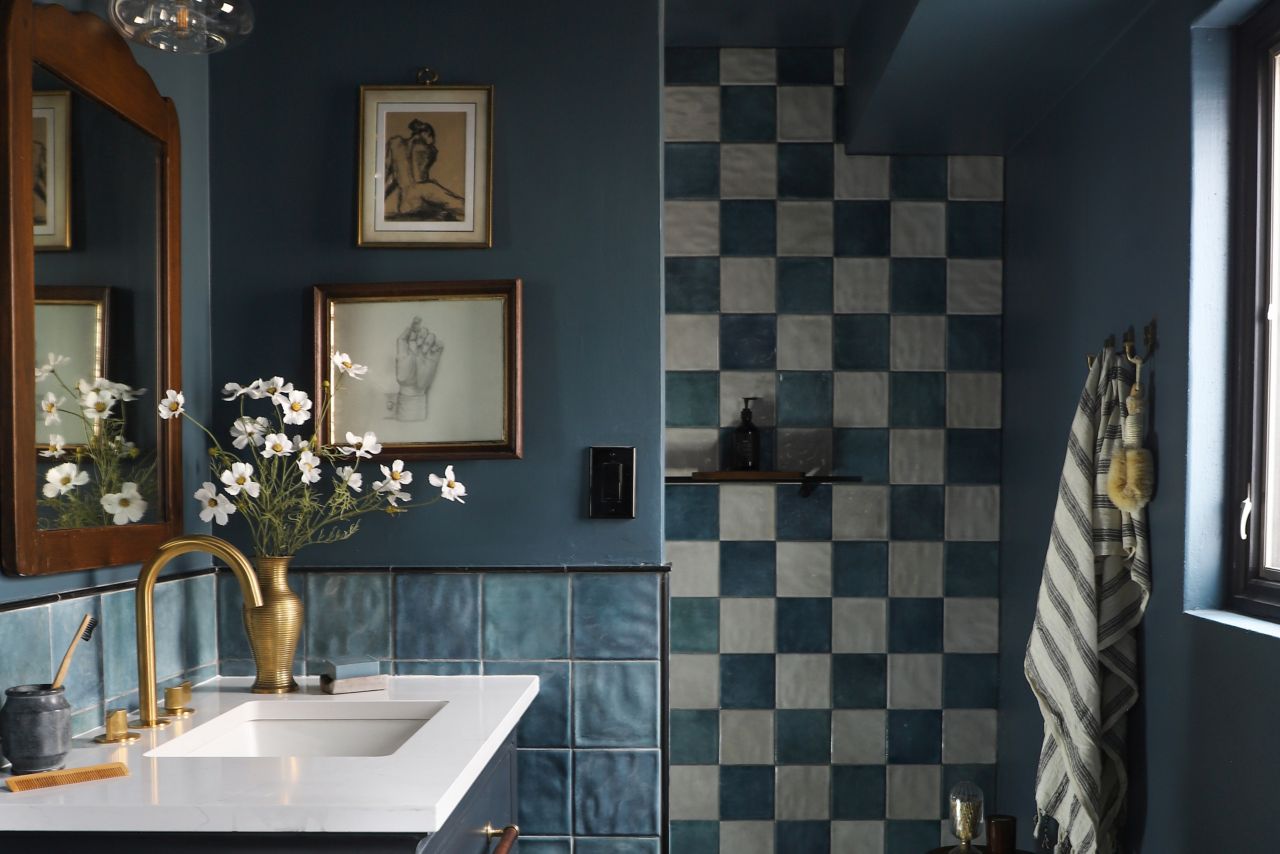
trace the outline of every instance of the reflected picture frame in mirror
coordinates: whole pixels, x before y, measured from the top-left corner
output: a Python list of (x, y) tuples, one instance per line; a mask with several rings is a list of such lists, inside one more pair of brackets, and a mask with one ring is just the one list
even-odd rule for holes
[(71, 249), (71, 185), (70, 152), (71, 92), (64, 91), (38, 91), (33, 94), (32, 138), (34, 244), (37, 251), (64, 250)]
[[(35, 348), (37, 362), (51, 363), (55, 355), (67, 360), (59, 370), (73, 382), (81, 378), (93, 379), (110, 376), (109, 364), (111, 288), (106, 287), (36, 285), (35, 310)], [(51, 452), (51, 446), (47, 439), (48, 430), (40, 411), (44, 389), (37, 383), (33, 410), (36, 421), (37, 453)], [(64, 424), (57, 429), (65, 438), (63, 447), (72, 452), (85, 444), (84, 428), (74, 424)]]

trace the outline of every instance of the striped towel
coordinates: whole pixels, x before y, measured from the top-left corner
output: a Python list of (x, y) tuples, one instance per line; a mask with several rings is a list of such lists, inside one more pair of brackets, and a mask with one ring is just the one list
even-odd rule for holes
[(1145, 513), (1128, 514), (1119, 510), (1107, 496), (1107, 474), (1112, 454), (1121, 451), (1124, 402), (1129, 389), (1128, 371), (1110, 347), (1093, 363), (1074, 418), (1060, 482), (1033, 627), (1024, 662), (1024, 672), (1037, 699), (1044, 721), (1044, 737), (1036, 776), (1037, 838), (1047, 817), (1058, 823), (1056, 854), (1112, 854), (1124, 819), (1127, 776), (1125, 768), (1126, 714), (1138, 698), (1136, 627), (1143, 617), (1151, 586)]

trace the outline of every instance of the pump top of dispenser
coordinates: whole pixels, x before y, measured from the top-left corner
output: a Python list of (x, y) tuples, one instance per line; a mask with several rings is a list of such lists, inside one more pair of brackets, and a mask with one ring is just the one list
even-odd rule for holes
[(752, 423), (753, 417), (751, 406), (752, 402), (760, 399), (757, 397), (743, 397), (744, 406), (741, 412), (741, 417), (744, 422)]

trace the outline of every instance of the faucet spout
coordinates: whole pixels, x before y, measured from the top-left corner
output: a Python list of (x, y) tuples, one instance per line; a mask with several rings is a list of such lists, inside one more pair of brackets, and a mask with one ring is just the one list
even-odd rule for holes
[(257, 577), (250, 562), (241, 551), (225, 540), (208, 535), (185, 535), (166, 541), (142, 568), (136, 590), (136, 601), (139, 719), (137, 726), (149, 728), (163, 726), (167, 723), (157, 712), (157, 684), (154, 627), (154, 587), (159, 574), (176, 556), (196, 552), (207, 553), (224, 560), (238, 580), (246, 604), (250, 607), (262, 607), (263, 600)]

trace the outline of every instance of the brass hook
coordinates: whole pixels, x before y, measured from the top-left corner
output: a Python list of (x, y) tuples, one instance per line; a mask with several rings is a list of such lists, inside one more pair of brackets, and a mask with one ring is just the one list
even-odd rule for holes
[(1144, 326), (1144, 343), (1146, 351), (1144, 356), (1135, 356), (1135, 333), (1131, 326), (1124, 335), (1124, 347), (1125, 355), (1132, 364), (1139, 367), (1145, 362), (1150, 360), (1157, 348), (1156, 321), (1154, 317), (1150, 324)]
[(423, 67), (417, 71), (416, 76), (417, 84), (425, 86), (429, 86), (437, 83), (439, 79), (439, 72), (429, 67)]
[[(1109, 335), (1105, 340), (1103, 345), (1104, 349), (1112, 349), (1115, 345), (1115, 340), (1114, 335)], [(1092, 370), (1096, 360), (1096, 356), (1093, 354), (1087, 354), (1086, 358), (1088, 369)]]

